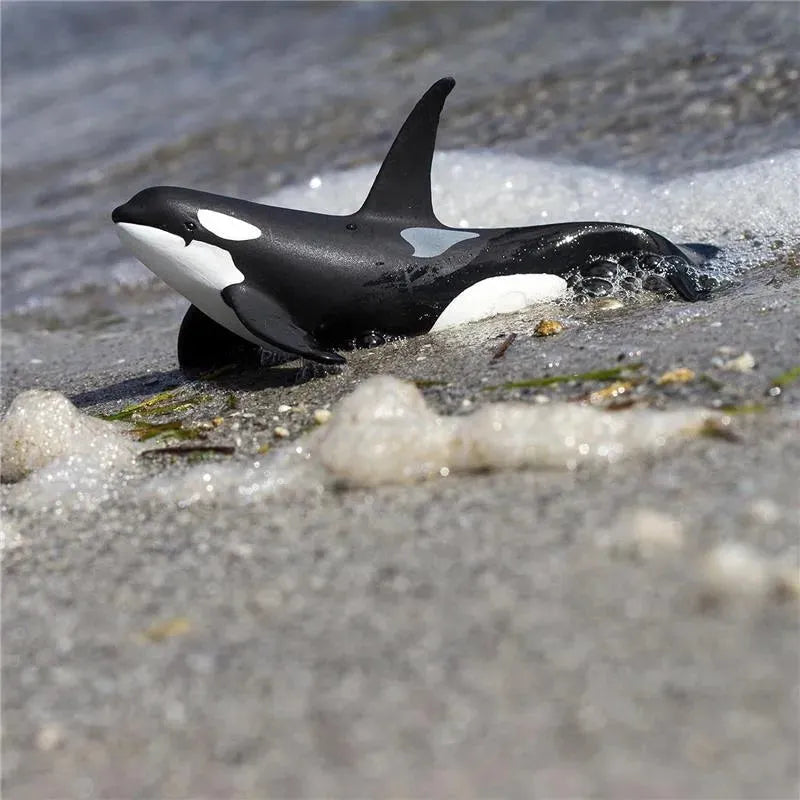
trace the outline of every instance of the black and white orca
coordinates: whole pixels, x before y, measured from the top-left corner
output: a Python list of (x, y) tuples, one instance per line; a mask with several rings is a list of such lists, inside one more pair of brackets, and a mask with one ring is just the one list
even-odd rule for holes
[(182, 369), (195, 370), (249, 358), (263, 350), (331, 365), (345, 362), (337, 350), (379, 342), (389, 337), (413, 335), (519, 309), (534, 302), (557, 298), (571, 286), (579, 296), (610, 293), (613, 281), (676, 292), (690, 302), (707, 296), (707, 287), (696, 267), (715, 249), (708, 246), (678, 246), (657, 233), (630, 225), (606, 222), (575, 222), (527, 227), (487, 229), (451, 228), (439, 222), (432, 209), (430, 173), (440, 112), (456, 81), (445, 77), (434, 84), (416, 104), (390, 148), (364, 204), (354, 215), (336, 216), (284, 209), (184, 188), (162, 187), (146, 188), (111, 214), (121, 239), (144, 264), (192, 303), (179, 333), (178, 354)]

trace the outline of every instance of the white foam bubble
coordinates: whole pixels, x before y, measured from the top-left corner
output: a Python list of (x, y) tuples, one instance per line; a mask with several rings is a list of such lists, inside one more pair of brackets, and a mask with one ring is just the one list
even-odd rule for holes
[(62, 394), (50, 391), (32, 390), (19, 394), (12, 403), (0, 426), (3, 456), (2, 467), (2, 481), (18, 482), (6, 495), (7, 506), (31, 511), (61, 508), (86, 508), (107, 499), (114, 474), (132, 464), (138, 446), (122, 435), (118, 427), (82, 413)]

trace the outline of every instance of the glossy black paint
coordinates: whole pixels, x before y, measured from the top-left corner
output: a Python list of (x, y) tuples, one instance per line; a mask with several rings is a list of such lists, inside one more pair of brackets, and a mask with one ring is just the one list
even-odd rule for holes
[[(399, 233), (408, 227), (465, 231), (442, 225), (432, 212), (430, 170), (441, 108), (455, 81), (449, 77), (436, 82), (415, 106), (396, 138), (361, 210), (350, 216), (332, 216), (279, 208), (178, 187), (155, 187), (143, 190), (113, 212), (112, 220), (155, 226), (190, 241), (199, 240), (228, 250), (245, 281), (226, 288), (221, 295), (247, 329), (267, 346), (331, 365), (345, 360), (334, 351), (375, 336), (412, 335), (427, 331), (450, 302), (471, 285), (486, 278), (521, 273), (550, 273), (573, 279), (572, 283), (587, 284), (587, 294), (601, 294), (608, 276), (593, 272), (626, 272), (621, 256), (629, 255), (640, 271), (646, 255), (657, 257), (661, 278), (685, 300), (695, 301), (708, 295), (694, 267), (704, 261), (712, 246), (679, 246), (651, 230), (613, 222), (578, 222), (518, 228), (472, 229), (478, 236), (458, 242), (434, 257), (414, 256), (414, 249)], [(179, 358), (182, 365), (198, 367), (207, 348), (210, 362), (225, 358), (214, 330), (221, 327), (191, 308), (182, 326)], [(204, 228), (197, 216), (198, 208), (217, 211), (247, 222), (262, 230), (259, 238), (243, 241), (223, 240)]]

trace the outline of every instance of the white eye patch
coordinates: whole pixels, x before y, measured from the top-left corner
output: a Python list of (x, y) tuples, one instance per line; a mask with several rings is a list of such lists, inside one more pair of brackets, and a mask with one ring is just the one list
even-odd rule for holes
[(198, 220), (211, 233), (223, 239), (234, 241), (244, 241), (258, 238), (261, 234), (261, 230), (256, 226), (223, 213), (201, 208), (198, 212)]

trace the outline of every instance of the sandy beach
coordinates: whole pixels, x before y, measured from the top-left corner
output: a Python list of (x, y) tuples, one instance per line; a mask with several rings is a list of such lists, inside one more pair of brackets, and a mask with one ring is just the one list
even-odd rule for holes
[[(798, 124), (795, 8), (768, 4), (516, 5), (270, 6), (185, 3), (157, 15), (157, 6), (103, 5), (97, 17), (87, 4), (3, 8), (3, 410), (27, 389), (57, 390), (86, 415), (119, 417), (108, 424), (142, 450), (197, 445), (220, 452), (139, 454), (129, 467), (89, 483), (84, 461), (3, 486), (2, 646), (3, 788), (7, 797), (508, 797), (787, 798), (798, 794), (800, 350), (796, 158), (789, 149)], [(553, 214), (601, 207), (703, 235), (723, 247), (724, 286), (707, 302), (691, 304), (643, 293), (618, 304), (552, 304), (351, 354), (342, 373), (303, 382), (295, 364), (189, 381), (178, 372), (174, 343), (185, 304), (119, 248), (108, 218), (111, 207), (151, 182), (204, 186), (232, 194), (323, 205), (361, 186), (420, 87), (442, 73), (460, 80), (439, 139), (447, 154), (433, 190), (443, 212), (479, 221), (530, 213), (521, 198), (541, 173), (560, 185), (539, 202)], [(342, 475), (281, 483), (280, 460), (337, 420), (338, 404), (377, 375), (415, 384), (432, 412), (461, 419), (497, 401), (534, 408), (587, 407), (618, 414), (704, 411), (714, 420), (679, 439), (607, 464), (447, 471), (419, 481), (350, 486)], [(22, 45), (44, 26), (53, 26), (51, 61), (34, 64)], [(224, 119), (201, 105), (208, 84), (237, 98)], [(517, 185), (503, 195), (490, 188), (513, 163)], [(53, 102), (45, 76), (60, 64), (62, 101)], [(542, 318), (562, 322), (560, 334), (534, 335)], [(185, 31), (186, 64), (170, 48), (176, 31)], [(140, 124), (133, 132), (118, 105), (126, 99)], [(466, 146), (486, 148), (470, 159), (449, 158)], [(98, 65), (120, 96), (102, 94)], [(261, 68), (270, 87), (241, 78)]]

